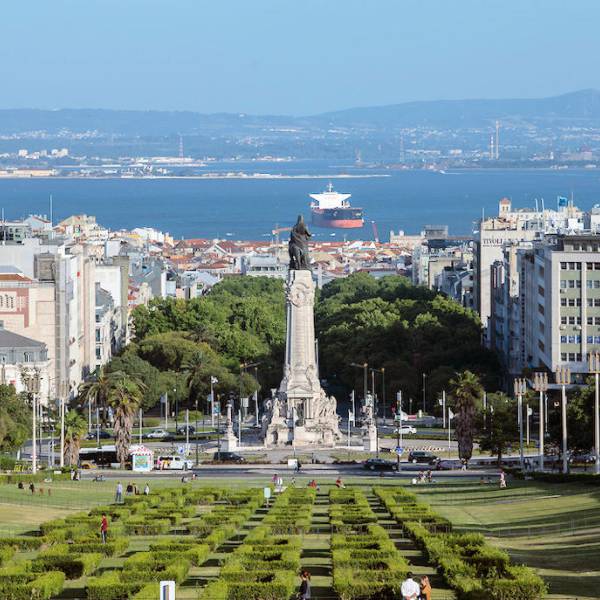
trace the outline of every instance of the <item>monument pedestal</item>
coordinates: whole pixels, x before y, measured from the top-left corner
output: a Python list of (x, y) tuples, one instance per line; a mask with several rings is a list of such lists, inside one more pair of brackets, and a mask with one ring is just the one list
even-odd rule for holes
[(263, 428), (265, 445), (279, 446), (292, 443), (296, 446), (318, 445), (323, 446), (333, 446), (341, 436), (336, 408), (336, 399), (326, 395), (320, 384), (315, 348), (314, 317), (314, 302), (315, 288), (311, 270), (289, 270), (286, 286), (286, 305), (287, 319), (286, 350), (284, 373), (276, 398), (272, 399), (270, 409), (266, 416), (266, 428)]
[(238, 449), (238, 440), (234, 432), (232, 423), (229, 423), (221, 440), (221, 450), (228, 452), (234, 451)]
[(370, 424), (363, 429), (363, 442), (364, 450), (368, 452), (376, 452), (377, 450), (378, 440), (377, 431), (374, 425)]

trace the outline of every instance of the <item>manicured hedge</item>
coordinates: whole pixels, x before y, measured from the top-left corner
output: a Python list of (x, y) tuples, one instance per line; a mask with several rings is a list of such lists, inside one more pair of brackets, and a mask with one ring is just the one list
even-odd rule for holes
[[(546, 586), (542, 579), (530, 568), (513, 566), (507, 553), (488, 544), (483, 535), (476, 533), (439, 533), (439, 522), (431, 509), (418, 502), (416, 496), (404, 490), (384, 488), (373, 489), (403, 528), (424, 552), (429, 561), (436, 565), (438, 570), (444, 577), (449, 586), (455, 590), (458, 600), (538, 600), (546, 594)], [(447, 525), (446, 530), (452, 529)]]
[(14, 570), (0, 572), (0, 598), (14, 600), (47, 600), (61, 593), (63, 589), (65, 577), (64, 573), (56, 571), (52, 571), (44, 573), (35, 573), (25, 572), (21, 566), (20, 571)]
[(400, 554), (384, 529), (375, 523), (376, 517), (362, 492), (357, 490), (335, 490), (330, 492), (330, 501), (335, 503), (330, 506), (330, 519), (335, 532), (331, 539), (333, 574), (333, 588), (342, 600), (378, 598), (395, 598), (400, 596), (400, 587), (409, 569), (407, 562)]

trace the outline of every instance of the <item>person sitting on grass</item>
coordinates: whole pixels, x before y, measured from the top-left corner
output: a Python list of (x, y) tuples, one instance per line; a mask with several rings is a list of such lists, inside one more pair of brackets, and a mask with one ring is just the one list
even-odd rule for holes
[(340, 476), (339, 475), (335, 483), (335, 484), (337, 488), (345, 489), (345, 486)]

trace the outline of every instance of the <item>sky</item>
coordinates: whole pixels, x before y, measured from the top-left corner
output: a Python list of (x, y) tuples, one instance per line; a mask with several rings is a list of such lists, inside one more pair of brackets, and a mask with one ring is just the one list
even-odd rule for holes
[(208, 113), (221, 112), (304, 115), (359, 106), (385, 105), (415, 100), (474, 98), (542, 97), (588, 88), (600, 88), (599, 0), (46, 0), (2, 0), (0, 27), (0, 108), (90, 108), (190, 110)]

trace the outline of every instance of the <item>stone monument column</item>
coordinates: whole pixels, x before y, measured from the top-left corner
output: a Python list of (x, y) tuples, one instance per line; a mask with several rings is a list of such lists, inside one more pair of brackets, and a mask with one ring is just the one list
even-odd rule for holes
[(277, 395), (278, 402), (274, 402), (265, 437), (265, 445), (291, 443), (298, 445), (318, 444), (331, 447), (340, 436), (335, 397), (327, 397), (320, 384), (315, 347), (314, 308), (315, 286), (309, 265), (308, 246), (309, 233), (301, 215), (291, 233), (289, 246), (290, 266), (286, 282), (286, 350), (283, 376)]

